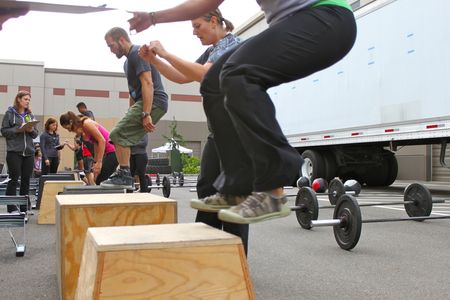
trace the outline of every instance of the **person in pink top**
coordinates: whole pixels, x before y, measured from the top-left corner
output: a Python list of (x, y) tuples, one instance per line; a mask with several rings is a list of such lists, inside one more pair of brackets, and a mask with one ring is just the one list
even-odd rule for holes
[(116, 157), (114, 145), (109, 142), (109, 133), (105, 128), (95, 121), (85, 116), (77, 116), (74, 112), (68, 111), (68, 112), (60, 116), (60, 122), (61, 126), (70, 132), (74, 132), (78, 137), (83, 135), (83, 139), (91, 142), (94, 146), (94, 163), (92, 167), (92, 171), (97, 185), (108, 178), (118, 167), (118, 162)]

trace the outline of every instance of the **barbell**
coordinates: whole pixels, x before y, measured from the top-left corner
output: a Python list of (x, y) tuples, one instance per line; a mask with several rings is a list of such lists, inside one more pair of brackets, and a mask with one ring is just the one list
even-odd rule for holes
[(173, 184), (176, 185), (178, 181), (178, 186), (183, 187), (185, 183), (197, 183), (197, 179), (193, 180), (186, 179), (183, 172), (174, 172), (173, 177)]
[(152, 189), (156, 188), (157, 189), (162, 189), (163, 196), (167, 198), (170, 196), (171, 188), (171, 186), (169, 178), (167, 176), (163, 176), (162, 181), (162, 183), (159, 174), (157, 174), (155, 182), (157, 186), (153, 186), (151, 176), (147, 175), (148, 181), (148, 192), (150, 193)]
[[(150, 193), (152, 188), (162, 189), (163, 196), (167, 198), (170, 196), (171, 190), (173, 188), (178, 186), (176, 186), (172, 187), (169, 177), (165, 176), (164, 175), (161, 182), (161, 180), (159, 174), (157, 174), (156, 179), (156, 186), (153, 186), (152, 183), (151, 177), (147, 175), (149, 179), (149, 184), (148, 188)], [(179, 185), (179, 187), (183, 187), (184, 183), (184, 174), (182, 184)]]
[(299, 191), (299, 196), (296, 200), (296, 206), (290, 209), (296, 211), (298, 220), (302, 228), (309, 229), (314, 227), (329, 226), (333, 226), (333, 230), (336, 241), (341, 248), (345, 250), (351, 250), (356, 246), (360, 238), (362, 225), (364, 223), (396, 222), (401, 221), (421, 221), (433, 219), (449, 219), (450, 216), (430, 216), (432, 208), (432, 203), (441, 203), (446, 201), (442, 199), (433, 201), (431, 198), (431, 194), (427, 188), (423, 185), (418, 183), (412, 183), (405, 189), (404, 200), (405, 209), (409, 217), (405, 218), (374, 219), (362, 220), (360, 206), (354, 196), (346, 194), (342, 195), (338, 200), (333, 213), (333, 219), (325, 220), (317, 220), (318, 214), (318, 204), (317, 199), (311, 188), (304, 188)]

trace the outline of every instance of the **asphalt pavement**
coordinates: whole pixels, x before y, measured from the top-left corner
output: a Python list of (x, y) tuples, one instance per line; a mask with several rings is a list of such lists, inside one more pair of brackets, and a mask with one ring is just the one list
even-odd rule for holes
[[(339, 248), (335, 240), (332, 227), (318, 227), (311, 230), (303, 230), (298, 223), (294, 212), (288, 217), (250, 225), (249, 251), (248, 260), (250, 273), (257, 299), (269, 300), (294, 299), (450, 299), (450, 220), (415, 221), (387, 223), (363, 224), (360, 241), (352, 251), (346, 251)], [(56, 273), (56, 229), (54, 225), (36, 225), (37, 215), (31, 217), (27, 226), (27, 249), (24, 257), (17, 257), (7, 229), (0, 229), (0, 299), (10, 300), (39, 299), (51, 300), (58, 299), (58, 289)], [(388, 189), (363, 189), (358, 202), (378, 202), (401, 199), (404, 187), (410, 182), (398, 182)], [(172, 188), (170, 198), (178, 200), (178, 213), (179, 223), (193, 222), (196, 211), (189, 207), (189, 200), (196, 196), (188, 187)], [(362, 219), (407, 217), (402, 205), (362, 208)], [(450, 183), (424, 183), (432, 189), (433, 198), (450, 198)], [(432, 215), (450, 215), (450, 202), (434, 204)], [(328, 219), (332, 217), (332, 209), (320, 210), (319, 219)], [(329, 204), (326, 196), (319, 196), (320, 205)], [(296, 194), (297, 188), (286, 190), (287, 194)], [(21, 231), (14, 230), (16, 237), (21, 238)], [(387, 192), (389, 196), (377, 194), (369, 192)], [(153, 189), (152, 193), (162, 195), (162, 191)], [(295, 197), (291, 197), (289, 205), (294, 205)]]

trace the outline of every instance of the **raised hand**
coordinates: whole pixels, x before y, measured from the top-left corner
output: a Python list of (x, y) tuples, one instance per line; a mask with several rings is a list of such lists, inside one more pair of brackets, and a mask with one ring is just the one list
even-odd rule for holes
[(149, 13), (145, 12), (133, 12), (133, 17), (130, 19), (128, 21), (130, 25), (130, 31), (134, 31), (138, 33), (148, 28), (153, 25), (154, 25), (153, 20), (153, 19)]

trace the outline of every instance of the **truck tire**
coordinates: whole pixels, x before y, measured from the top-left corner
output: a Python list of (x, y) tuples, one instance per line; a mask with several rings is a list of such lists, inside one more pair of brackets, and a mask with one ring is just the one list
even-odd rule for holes
[(377, 187), (382, 186), (388, 186), (392, 184), (395, 180), (397, 176), (398, 170), (398, 166), (397, 161), (393, 153), (387, 150), (383, 150), (382, 159), (379, 165), (374, 166), (369, 168), (368, 169), (365, 175), (365, 182), (367, 186)]
[(391, 152), (387, 150), (384, 151), (389, 152), (385, 155), (388, 171), (388, 173), (386, 177), (385, 184), (387, 186), (389, 186), (395, 181), (398, 174), (398, 164), (395, 155)]
[(364, 177), (366, 185), (369, 187), (380, 187), (385, 186), (385, 183), (387, 179), (388, 171), (388, 167), (386, 162), (382, 161), (379, 165), (375, 165), (367, 168), (367, 172)]
[(325, 174), (323, 178), (329, 181), (337, 176), (337, 163), (334, 155), (332, 151), (324, 150), (320, 152), (324, 160), (324, 170)]
[(325, 170), (325, 164), (324, 159), (320, 152), (316, 150), (305, 150), (302, 154), (304, 161), (301, 167), (302, 176), (309, 178), (311, 182), (317, 178), (325, 178), (326, 175)]

